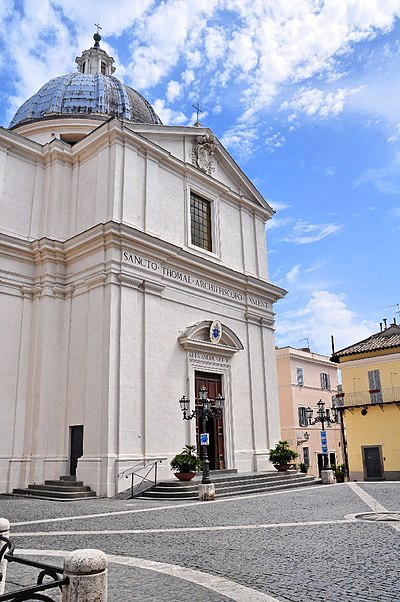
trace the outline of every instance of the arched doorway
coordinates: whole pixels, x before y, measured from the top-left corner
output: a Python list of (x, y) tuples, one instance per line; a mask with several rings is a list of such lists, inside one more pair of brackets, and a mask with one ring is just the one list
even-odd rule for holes
[[(211, 418), (207, 419), (207, 431), (209, 434), (209, 440), (208, 453), (210, 465), (210, 470), (221, 470), (225, 468), (225, 452), (224, 437), (223, 410), (219, 417)], [(199, 392), (200, 388), (205, 387), (212, 406), (215, 405), (215, 399), (217, 395), (222, 394), (222, 374), (214, 373), (195, 371), (195, 384), (196, 408), (199, 404)], [(200, 434), (202, 431), (202, 422), (199, 416), (196, 420), (196, 440), (198, 449), (200, 449), (200, 455), (202, 458), (203, 449), (200, 445)]]

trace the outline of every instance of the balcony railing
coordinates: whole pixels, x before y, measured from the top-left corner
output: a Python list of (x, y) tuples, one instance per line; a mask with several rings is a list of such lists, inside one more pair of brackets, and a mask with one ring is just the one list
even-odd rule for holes
[(332, 403), (336, 405), (336, 407), (349, 407), (371, 405), (376, 405), (395, 402), (400, 403), (400, 387), (392, 387), (388, 388), (378, 389), (364, 391), (339, 393), (332, 397)]

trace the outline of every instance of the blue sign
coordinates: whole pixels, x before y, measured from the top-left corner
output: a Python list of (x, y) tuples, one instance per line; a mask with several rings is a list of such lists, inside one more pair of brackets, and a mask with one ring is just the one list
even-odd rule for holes
[(323, 454), (327, 454), (328, 452), (328, 447), (325, 445), (323, 445), (322, 448), (322, 452)]
[(203, 445), (209, 445), (209, 434), (207, 433), (202, 433), (204, 434), (200, 434), (200, 444)]

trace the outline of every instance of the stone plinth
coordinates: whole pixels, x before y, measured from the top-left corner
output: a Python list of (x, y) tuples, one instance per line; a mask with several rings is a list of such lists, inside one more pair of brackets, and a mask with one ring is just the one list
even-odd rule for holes
[(326, 469), (321, 471), (321, 476), (322, 484), (332, 484), (335, 482), (334, 479), (334, 473), (332, 469)]
[(202, 501), (211, 501), (215, 499), (215, 488), (214, 484), (210, 483), (212, 484), (200, 484), (199, 487), (199, 499)]

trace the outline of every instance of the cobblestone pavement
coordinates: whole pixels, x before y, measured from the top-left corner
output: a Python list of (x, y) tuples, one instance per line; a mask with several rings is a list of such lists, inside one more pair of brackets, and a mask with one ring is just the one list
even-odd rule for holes
[[(59, 502), (0, 497), (0, 515), (12, 522), (11, 533), (18, 549), (39, 555), (48, 554), (45, 561), (62, 566), (64, 551), (82, 548), (100, 548), (109, 555), (109, 601), (125, 602), (136, 600), (158, 602), (202, 601), (223, 602), (234, 600), (241, 602), (310, 602), (323, 600), (327, 602), (400, 602), (399, 563), (400, 523), (379, 522), (358, 520), (356, 514), (400, 510), (400, 483), (356, 483), (309, 487), (304, 489), (211, 502), (167, 502), (94, 499), (76, 502)], [(15, 583), (28, 583), (28, 571), (9, 564), (8, 579)]]

